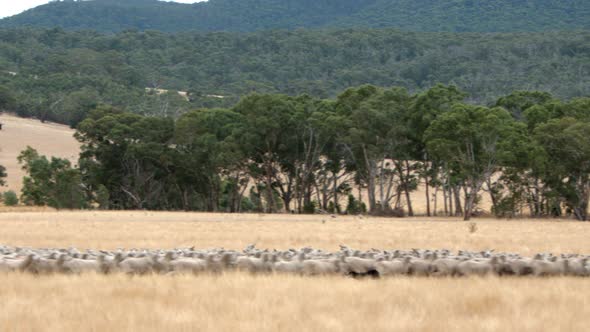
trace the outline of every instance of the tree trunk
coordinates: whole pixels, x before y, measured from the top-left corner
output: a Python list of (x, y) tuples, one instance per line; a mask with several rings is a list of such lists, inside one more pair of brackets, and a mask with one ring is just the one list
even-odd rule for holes
[(464, 216), (464, 220), (467, 221), (471, 218), (473, 211), (475, 200), (483, 184), (483, 180), (475, 182), (475, 184), (471, 186), (469, 193), (467, 195), (465, 203)]
[(489, 178), (487, 179), (486, 180), (486, 184), (488, 188), (488, 193), (489, 193), (492, 204), (492, 211), (496, 212), (495, 213), (499, 212), (497, 211), (497, 207), (498, 201), (497, 196), (492, 187), (491, 179)]
[(336, 214), (340, 214), (341, 213), (339, 204), (338, 199), (338, 193), (337, 174), (335, 173), (333, 173), (333, 193), (334, 209)]
[(476, 196), (477, 196), (477, 192), (475, 188), (471, 188), (470, 193), (467, 195), (465, 203), (464, 215), (464, 219), (465, 221), (469, 221), (472, 215), (472, 213)]
[(283, 201), (284, 207), (286, 212), (289, 213), (291, 212), (290, 206), (291, 200), (291, 195), (292, 194), (288, 193), (283, 197)]
[(366, 179), (368, 199), (369, 201), (369, 213), (374, 213), (376, 206), (376, 190), (375, 186), (376, 168), (375, 162), (369, 158), (368, 154), (365, 147), (363, 145), (363, 153), (365, 162), (365, 166), (367, 170)]
[(588, 217), (588, 208), (590, 196), (590, 187), (588, 179), (584, 179), (580, 181), (579, 190), (578, 188), (579, 201), (578, 206), (574, 208), (574, 212), (577, 219), (581, 221), (587, 221)]
[(362, 184), (359, 180), (358, 189), (358, 198), (359, 204), (362, 204), (363, 200), (362, 195)]
[(445, 216), (449, 216), (448, 205), (448, 199), (447, 195), (448, 193), (446, 188), (443, 184), (442, 193), (443, 191), (443, 196), (444, 212)]
[(535, 216), (540, 216), (542, 213), (542, 208), (541, 195), (541, 191), (539, 181), (539, 179), (535, 177), (534, 194), (534, 200), (535, 212), (534, 210)]
[(405, 161), (406, 168), (405, 187), (407, 206), (408, 204), (408, 214), (410, 217), (414, 216), (414, 213), (412, 205), (410, 192), (409, 183), (411, 176), (411, 169), (410, 164), (408, 160)]
[(408, 207), (408, 216), (412, 217), (414, 214), (411, 201), (410, 193), (407, 184), (404, 189), (406, 198), (406, 202)]
[(327, 211), (328, 207), (329, 197), (329, 188), (327, 180), (327, 175), (324, 179), (322, 186), (322, 200), (321, 202), (322, 206), (321, 208), (325, 211)]
[(449, 216), (453, 216), (454, 214), (454, 205), (452, 188), (449, 186), (447, 195), (449, 207)]
[(269, 160), (265, 162), (266, 180), (267, 204), (267, 213), (274, 213), (275, 211), (275, 206), (274, 195), (272, 187), (272, 166)]
[(436, 185), (434, 189), (433, 200), (433, 215), (436, 216), (437, 216), (438, 212), (437, 212), (438, 194), (439, 187), (437, 186)]
[(426, 194), (425, 192), (426, 198), (426, 202), (427, 216), (429, 217), (431, 216), (430, 203), (430, 198), (429, 185), (429, 181), (428, 176), (429, 175), (425, 174), (425, 187)]
[(455, 215), (458, 216), (462, 215), (463, 213), (463, 209), (461, 205), (460, 190), (459, 186), (453, 186), (452, 189), (453, 195), (454, 193), (455, 209)]

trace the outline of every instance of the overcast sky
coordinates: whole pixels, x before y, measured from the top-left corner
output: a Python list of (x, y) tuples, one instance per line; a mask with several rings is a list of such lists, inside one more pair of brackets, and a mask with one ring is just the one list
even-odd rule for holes
[[(15, 15), (24, 11), (31, 8), (50, 2), (50, 0), (0, 0), (0, 18)], [(199, 2), (204, 0), (174, 0), (174, 2), (189, 3)]]

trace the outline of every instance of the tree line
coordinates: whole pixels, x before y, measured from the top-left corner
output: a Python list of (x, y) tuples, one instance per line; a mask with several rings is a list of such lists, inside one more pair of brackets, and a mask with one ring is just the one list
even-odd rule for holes
[[(518, 89), (546, 91), (563, 100), (590, 95), (590, 32), (566, 32), (486, 34), (474, 33), (421, 33), (382, 29), (266, 31), (251, 33), (204, 33), (190, 32), (170, 34), (153, 31), (128, 30), (115, 34), (102, 34), (92, 31), (65, 31), (61, 29), (21, 29), (0, 29), (0, 109), (15, 111), (22, 116), (68, 124), (74, 127), (93, 109), (102, 104), (112, 105), (122, 110), (148, 116), (177, 117), (196, 108), (234, 107), (240, 97), (251, 93), (299, 95), (304, 94), (323, 99), (334, 98), (348, 87), (369, 84), (380, 86), (403, 86), (411, 93), (423, 92), (439, 83), (455, 85), (469, 94), (469, 103), (491, 106), (498, 98)], [(187, 92), (183, 97), (176, 91)]]
[(275, 29), (364, 27), (377, 28), (390, 27), (411, 31), (495, 32), (574, 30), (590, 28), (590, 6), (586, 0), (545, 0), (525, 1), (503, 0), (336, 0), (212, 0), (189, 4), (149, 0), (62, 0), (52, 2), (15, 16), (0, 20), (0, 27), (20, 27), (24, 26), (51, 27), (59, 26), (66, 29), (93, 30), (112, 33), (131, 28), (171, 32), (188, 31), (229, 31), (240, 32)]
[(75, 137), (82, 145), (78, 166), (54, 157), (51, 161), (30, 148), (18, 157), (28, 175), (24, 180), (22, 201), (27, 204), (47, 204), (60, 208), (85, 208), (247, 212), (338, 213), (409, 216), (415, 214), (411, 193), (422, 187), (426, 200), (426, 214), (462, 215), (467, 220), (476, 213), (478, 204), (485, 194), (492, 203), (492, 211), (497, 217), (530, 216), (570, 216), (580, 220), (587, 220), (590, 189), (590, 97), (562, 101), (545, 92), (515, 91), (487, 107), (467, 102), (468, 95), (456, 87), (439, 84), (423, 92), (412, 94), (402, 87), (382, 88), (366, 85), (348, 89), (333, 99), (319, 99), (307, 95), (249, 94), (231, 108), (200, 109), (185, 113), (178, 118), (145, 116), (102, 105), (93, 110), (79, 123)]

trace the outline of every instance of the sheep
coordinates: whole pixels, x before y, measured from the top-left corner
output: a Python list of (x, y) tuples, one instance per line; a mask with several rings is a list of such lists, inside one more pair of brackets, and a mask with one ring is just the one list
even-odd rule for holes
[(230, 252), (220, 252), (219, 255), (211, 255), (206, 259), (208, 268), (210, 272), (216, 273), (220, 273), (224, 270), (232, 268), (233, 264), (234, 254)]
[(547, 261), (542, 259), (535, 259), (531, 264), (533, 275), (538, 276), (556, 276), (565, 275), (568, 270), (569, 261), (568, 259), (560, 260)]
[(29, 254), (23, 259), (9, 259), (3, 258), (0, 262), (0, 272), (9, 272), (18, 271), (22, 272), (26, 270), (32, 263), (34, 258), (34, 254)]
[(89, 272), (101, 272), (101, 265), (99, 261), (95, 260), (90, 260), (84, 259), (74, 258), (67, 260), (63, 253), (57, 261), (58, 268), (63, 272), (68, 273), (73, 273), (77, 274)]
[(241, 253), (226, 250), (222, 248), (201, 250), (177, 248), (169, 251), (140, 249), (120, 249), (114, 252), (89, 250), (81, 252), (74, 248), (64, 249), (50, 249), (12, 248), (0, 245), (0, 272), (23, 271), (37, 274), (54, 273), (82, 273), (96, 271), (104, 273), (121, 272), (131, 274), (162, 273), (219, 273), (232, 268), (253, 273), (286, 273), (312, 276), (317, 275), (339, 274), (355, 277), (371, 276), (376, 277), (400, 275), (427, 276), (457, 276), (514, 275), (555, 276), (564, 275), (589, 277), (588, 257), (579, 255), (555, 255), (548, 253), (535, 255), (532, 259), (509, 253), (493, 253), (493, 250), (481, 251), (461, 251), (455, 256), (448, 250), (424, 250), (414, 249), (410, 251), (396, 250), (382, 251), (374, 248), (367, 251), (354, 250), (342, 245), (340, 251), (333, 253), (308, 247), (299, 250), (291, 249), (286, 251), (262, 250), (249, 246)]
[(533, 270), (531, 264), (532, 260), (528, 258), (519, 258), (517, 259), (509, 260), (502, 265), (502, 274), (512, 274), (518, 276), (524, 276), (533, 274)]
[(439, 276), (455, 276), (459, 274), (458, 269), (457, 271), (458, 266), (461, 261), (456, 259), (450, 258), (440, 258), (432, 261), (432, 275)]
[(149, 273), (153, 271), (156, 264), (156, 259), (151, 256), (145, 256), (143, 257), (128, 257), (124, 259), (118, 263), (118, 268), (123, 272), (129, 274), (145, 274)]
[(417, 259), (411, 258), (409, 261), (408, 270), (408, 274), (416, 276), (428, 276), (434, 271), (432, 263), (432, 261), (423, 259)]
[(273, 265), (268, 263), (271, 259), (268, 253), (263, 253), (260, 258), (254, 257), (239, 257), (236, 262), (236, 266), (238, 270), (243, 271), (247, 271), (252, 273), (261, 272), (271, 272)]
[(481, 261), (467, 260), (461, 262), (457, 265), (456, 269), (459, 274), (464, 276), (469, 275), (485, 276), (490, 274), (494, 272), (494, 268), (495, 262), (490, 261), (486, 262), (487, 261)]
[(409, 270), (409, 265), (411, 258), (406, 256), (403, 260), (383, 261), (378, 261), (375, 266), (377, 273), (378, 271), (379, 276), (383, 276), (402, 275), (408, 274)]
[(312, 260), (307, 260), (302, 263), (302, 274), (308, 276), (323, 275), (336, 274), (340, 272), (341, 268), (341, 260), (337, 259), (332, 259), (322, 260), (310, 259)]
[(277, 261), (273, 267), (273, 271), (280, 273), (287, 273), (298, 274), (302, 272), (303, 266), (303, 262), (305, 259), (305, 253), (300, 253), (295, 260), (285, 261)]
[(33, 260), (26, 270), (32, 273), (37, 274), (50, 274), (58, 272), (57, 260), (53, 259), (53, 255), (48, 258), (38, 257), (34, 257)]
[(349, 275), (355, 277), (360, 277), (367, 276), (378, 277), (379, 275), (378, 271), (376, 267), (376, 261), (372, 259), (363, 258), (355, 257), (344, 257), (340, 262), (340, 268), (344, 274)]
[(180, 258), (169, 262), (171, 269), (176, 272), (185, 273), (195, 273), (193, 274), (200, 273), (206, 271), (207, 267), (207, 262), (204, 260), (196, 258)]
[(118, 265), (118, 264), (122, 259), (122, 257), (120, 253), (118, 253), (114, 256), (108, 256), (104, 254), (98, 255), (97, 260), (99, 264), (99, 271), (104, 274), (107, 274), (116, 272), (119, 270)]
[(568, 275), (575, 276), (590, 276), (590, 270), (586, 266), (588, 259), (589, 258), (583, 258), (579, 259), (570, 259), (569, 261), (568, 268), (566, 272)]

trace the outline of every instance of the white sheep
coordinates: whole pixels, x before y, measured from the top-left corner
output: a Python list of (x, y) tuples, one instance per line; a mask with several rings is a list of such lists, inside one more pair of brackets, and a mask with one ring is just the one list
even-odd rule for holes
[(380, 276), (384, 276), (403, 275), (408, 273), (409, 269), (409, 263), (411, 259), (410, 257), (406, 257), (402, 260), (397, 260), (387, 261), (385, 260), (377, 262), (375, 267), (379, 275)]

